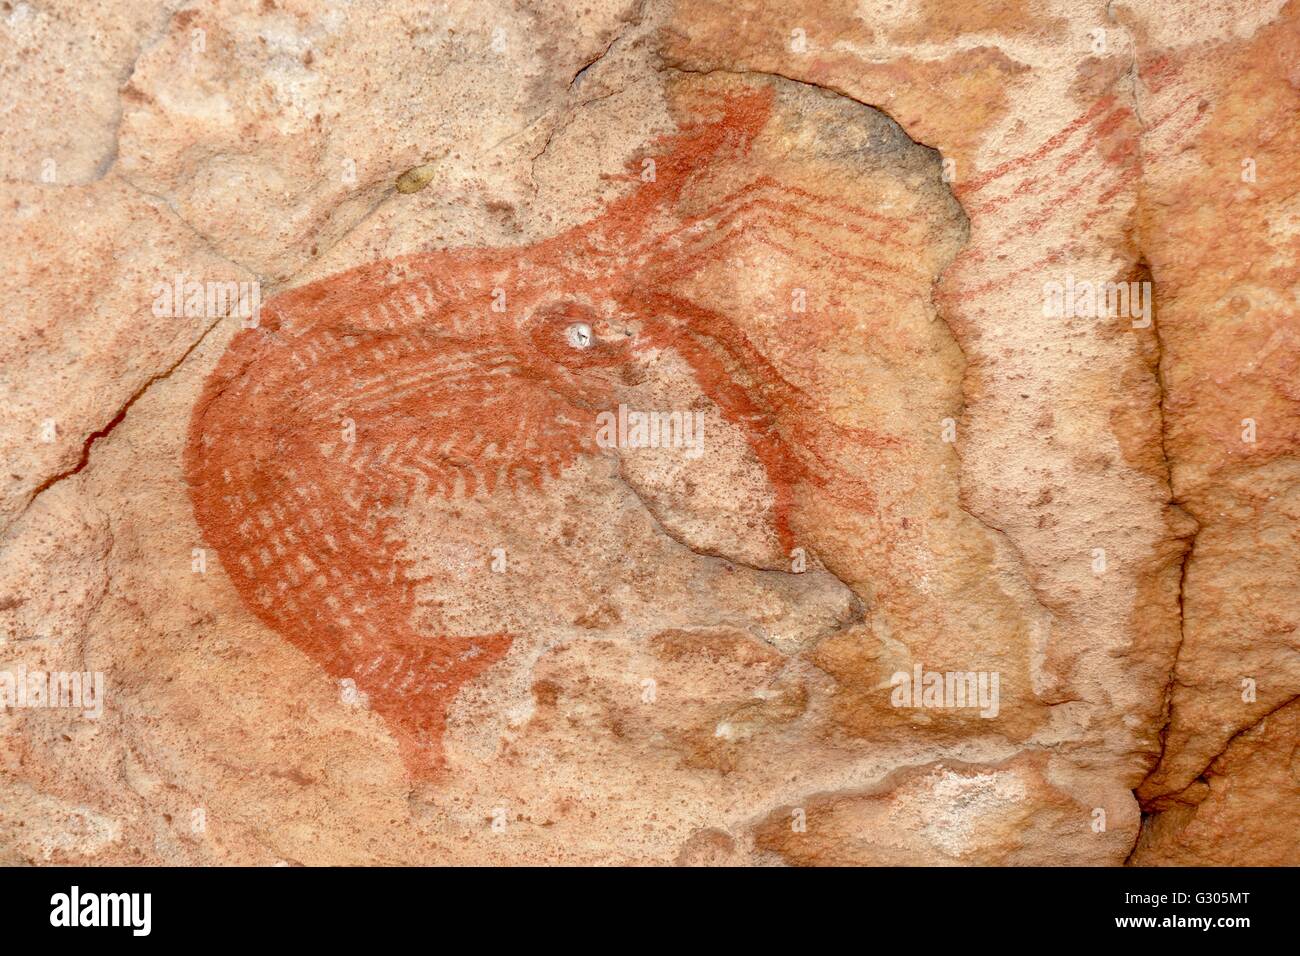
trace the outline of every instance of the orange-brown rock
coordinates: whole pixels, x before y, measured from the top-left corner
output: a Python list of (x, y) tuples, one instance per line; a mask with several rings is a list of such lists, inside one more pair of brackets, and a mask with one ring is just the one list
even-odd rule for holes
[(308, 0), (10, 4), (0, 14), (3, 306), (0, 537), (0, 861), (11, 863), (637, 863), (697, 865), (1296, 864), (1300, 393), (1300, 172), (1300, 11), (1295, 0), (1236, 3), (881, 0), (597, 0), (587, 5), (395, 1), (373, 9)]

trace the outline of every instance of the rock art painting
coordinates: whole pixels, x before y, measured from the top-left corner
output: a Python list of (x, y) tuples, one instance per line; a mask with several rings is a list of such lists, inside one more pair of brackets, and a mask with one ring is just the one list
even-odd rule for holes
[(8, 3), (0, 13), (3, 360), (0, 375), (0, 861), (12, 865), (1293, 866), (1300, 862), (1296, 757), (1300, 556), (1300, 292), (1300, 14), (1295, 0), (1204, 3), (886, 0), (594, 0), (590, 3), (134, 0), (106, 5)]
[[(917, 296), (934, 277), (897, 261), (907, 250), (907, 215), (890, 215), (767, 173), (754, 153), (785, 132), (783, 111), (826, 109), (826, 94), (786, 80), (752, 83), (681, 82), (682, 128), (647, 144), (629, 166), (630, 191), (588, 222), (529, 247), (426, 254), (378, 262), (295, 289), (269, 302), (257, 325), (235, 338), (198, 400), (187, 450), (187, 476), (200, 525), (250, 609), (339, 680), (349, 680), (391, 724), (413, 773), (436, 771), (445, 712), (461, 685), (501, 659), (512, 643), (510, 634), (420, 634), (412, 625), (420, 580), (404, 555), (396, 516), (414, 497), (484, 497), (507, 509), (519, 495), (540, 495), (579, 455), (597, 453), (597, 410), (624, 406), (664, 352), (674, 353), (688, 367), (704, 401), (739, 432), (771, 493), (770, 535), (783, 555), (797, 548), (796, 493), (810, 495), (858, 515), (882, 518), (873, 471), (904, 447), (904, 436), (825, 420), (815, 401), (757, 348), (743, 324), (688, 292), (693, 277), (745, 249), (780, 257), (783, 269), (808, 271), (830, 250), (817, 226), (856, 236), (869, 254), (846, 257), (839, 286), (868, 288), (885, 303)], [(910, 166), (931, 165), (930, 192), (943, 193), (937, 162), (884, 117), (873, 116), (856, 149), (911, 152)], [(791, 321), (832, 325), (852, 319), (828, 309), (826, 318)], [(831, 455), (861, 457), (856, 470), (834, 464)]]
[[(761, 209), (819, 199), (758, 179), (683, 222), (673, 221), (674, 204), (691, 181), (745, 153), (771, 117), (772, 89), (763, 89), (708, 100), (700, 107), (715, 114), (654, 146), (662, 179), (639, 187), (590, 222), (532, 247), (430, 254), (382, 261), (296, 289), (270, 302), (262, 322), (235, 339), (200, 396), (187, 449), (187, 475), (200, 523), (249, 607), (336, 678), (351, 680), (392, 726), (414, 773), (436, 769), (445, 711), (462, 684), (499, 660), (510, 647), (510, 635), (420, 635), (411, 622), (418, 594), (392, 515), (414, 496), (488, 496), (507, 509), (517, 494), (546, 494), (546, 484), (581, 455), (596, 452), (594, 409), (615, 407), (619, 383), (634, 375), (645, 351), (678, 347), (723, 415), (742, 426), (776, 490), (778, 535), (790, 545), (789, 502), (792, 482), (817, 474), (802, 465), (778, 436), (774, 403), (790, 385), (764, 365), (740, 366), (758, 377), (759, 396), (740, 386), (700, 337), (737, 346), (742, 364), (744, 336), (725, 319), (655, 290), (656, 270), (685, 268), (694, 255), (717, 255), (723, 229), (746, 230)], [(707, 222), (709, 251), (680, 237)]]

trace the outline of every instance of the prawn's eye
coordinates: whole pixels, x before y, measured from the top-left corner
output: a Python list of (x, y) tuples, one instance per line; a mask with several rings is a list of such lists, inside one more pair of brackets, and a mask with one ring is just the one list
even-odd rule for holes
[(543, 306), (529, 316), (526, 332), (529, 342), (536, 351), (556, 363), (572, 371), (611, 366), (624, 360), (627, 353), (627, 342), (624, 336), (615, 333), (593, 307), (581, 302), (561, 301)]
[(583, 350), (591, 348), (594, 343), (594, 337), (590, 325), (584, 322), (575, 322), (567, 327), (564, 334), (567, 342), (572, 348)]

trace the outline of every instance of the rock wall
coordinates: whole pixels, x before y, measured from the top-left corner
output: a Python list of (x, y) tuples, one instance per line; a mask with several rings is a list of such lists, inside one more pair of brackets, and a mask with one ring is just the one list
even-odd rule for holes
[(1294, 865), (1299, 863), (1300, 297), (1300, 9), (1294, 0), (1250, 3), (598, 0), (588, 4), (327, 0), (0, 3), (3, 373), (0, 377), (0, 862), (13, 863), (322, 864), (437, 863)]

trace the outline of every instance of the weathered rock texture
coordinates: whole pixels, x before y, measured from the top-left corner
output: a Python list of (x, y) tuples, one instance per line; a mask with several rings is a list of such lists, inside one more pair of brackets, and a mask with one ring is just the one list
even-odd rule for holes
[[(103, 674), (102, 714), (8, 698), (0, 717), (0, 861), (41, 863), (1299, 864), (1300, 574), (1300, 9), (1295, 0), (1239, 3), (664, 0), (561, 2), (128, 1), (0, 4), (3, 374), (0, 378), (0, 674)], [(1110, 308), (1045, 309), (1053, 286), (1125, 284)], [(676, 446), (639, 449), (625, 426), (641, 410), (676, 415)]]

